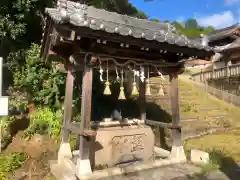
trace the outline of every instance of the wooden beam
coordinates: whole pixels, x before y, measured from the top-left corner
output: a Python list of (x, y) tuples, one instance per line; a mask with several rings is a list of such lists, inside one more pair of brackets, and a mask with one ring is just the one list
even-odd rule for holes
[(74, 78), (71, 72), (69, 70), (67, 73), (67, 78), (65, 94), (64, 107), (64, 112), (63, 127), (64, 127), (62, 131), (62, 140), (65, 144), (66, 143), (70, 140), (69, 139), (70, 132), (64, 128), (71, 122), (72, 114), (72, 106), (73, 90), (73, 86)]
[[(167, 50), (168, 54), (172, 54), (183, 53), (182, 59), (192, 56), (198, 56), (201, 58), (208, 56), (210, 56), (214, 53), (210, 51), (208, 53), (204, 50), (198, 50), (200, 49), (186, 47), (178, 46), (174, 44), (162, 43), (155, 41), (147, 41), (141, 38), (136, 38), (128, 36), (122, 36), (117, 34), (113, 34), (109, 37), (109, 33), (102, 31), (98, 31), (92, 30), (86, 27), (75, 27), (70, 25), (64, 26), (66, 25), (55, 25), (56, 28), (61, 36), (67, 38), (65, 39), (69, 39), (72, 31), (75, 31), (78, 38), (78, 35), (82, 39), (86, 38), (95, 40), (99, 39), (104, 40), (108, 42), (113, 42), (118, 44), (119, 45), (121, 43), (130, 45), (130, 47), (133, 46), (140, 48), (143, 47), (155, 50), (158, 52), (161, 50)], [(149, 53), (151, 52), (147, 52), (145, 53)], [(166, 58), (166, 53), (165, 56)]]
[[(170, 91), (172, 111), (172, 122), (173, 126), (180, 126), (180, 114), (179, 97), (179, 90), (178, 79), (178, 75), (176, 74), (171, 74), (170, 77)], [(172, 129), (173, 145), (178, 146), (182, 146), (181, 135), (181, 128), (177, 129)]]
[(164, 128), (177, 129), (181, 129), (181, 125), (176, 125), (172, 123), (167, 123), (161, 122), (150, 120), (146, 120), (146, 124), (151, 126), (155, 126)]
[(67, 130), (73, 132), (75, 134), (86, 137), (93, 137), (97, 135), (97, 131), (92, 130), (88, 129), (85, 129), (81, 132), (79, 128), (79, 126), (77, 126), (72, 123), (70, 125), (69, 123), (66, 127)]

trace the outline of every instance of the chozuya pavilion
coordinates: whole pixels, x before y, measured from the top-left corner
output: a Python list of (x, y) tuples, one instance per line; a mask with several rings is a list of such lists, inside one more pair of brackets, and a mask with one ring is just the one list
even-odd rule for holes
[[(58, 70), (66, 73), (66, 85), (61, 143), (58, 153), (58, 160), (50, 166), (57, 179), (98, 179), (105, 179), (111, 176), (117, 176), (131, 172), (157, 167), (163, 164), (186, 162), (186, 158), (181, 139), (181, 134), (179, 102), (178, 75), (184, 71), (184, 60), (191, 58), (207, 59), (215, 53), (203, 42), (190, 40), (182, 35), (177, 35), (173, 26), (167, 23), (158, 23), (110, 12), (75, 2), (63, 0), (59, 0), (56, 8), (46, 8), (46, 19), (42, 43), (41, 56), (47, 61), (53, 53), (59, 60)], [(105, 86), (103, 96), (114, 96), (111, 92), (111, 80), (119, 81), (119, 95), (115, 96), (116, 101), (124, 101), (129, 98), (135, 98), (139, 106), (139, 116), (131, 119), (122, 115), (115, 120), (111, 115), (97, 121), (92, 121), (92, 90), (94, 86), (93, 73), (99, 74), (99, 79)], [(172, 113), (172, 123), (163, 123), (161, 116), (157, 122), (146, 118), (145, 97), (151, 94), (149, 78), (154, 76), (169, 77), (170, 81), (170, 98)], [(171, 128), (173, 142), (170, 156), (163, 160), (154, 157), (154, 136), (151, 127), (147, 124)], [(81, 118), (79, 123), (72, 123), (73, 86), (76, 73), (82, 73)], [(78, 151), (71, 150), (69, 139), (70, 133), (77, 134), (79, 147)], [(129, 97), (125, 93), (131, 83), (131, 91)], [(101, 170), (96, 170), (96, 167), (106, 167)], [(128, 162), (135, 162), (134, 165)]]

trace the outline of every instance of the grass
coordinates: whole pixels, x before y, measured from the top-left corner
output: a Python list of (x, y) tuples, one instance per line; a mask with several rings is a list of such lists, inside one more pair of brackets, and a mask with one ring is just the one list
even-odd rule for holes
[[(195, 139), (185, 141), (185, 148), (189, 155), (190, 149), (199, 149), (210, 153), (210, 158), (211, 160), (209, 165), (203, 167), (203, 172), (208, 172), (214, 169), (221, 168), (225, 168), (230, 166), (234, 166), (235, 162), (240, 162), (240, 131), (239, 127), (240, 123), (239, 119), (240, 115), (240, 108), (233, 105), (227, 103), (212, 96), (205, 92), (200, 89), (196, 88), (190, 83), (180, 78), (179, 80), (180, 98), (180, 110), (181, 118), (186, 119), (192, 117), (199, 117), (199, 120), (193, 121), (181, 122), (183, 126), (183, 133), (186, 134), (190, 132), (202, 132), (208, 129), (219, 127), (231, 127), (236, 129), (229, 132), (220, 133), (218, 134), (208, 135)], [(227, 113), (227, 116), (222, 119), (218, 120), (212, 117), (208, 117), (206, 116), (218, 115), (222, 115)], [(153, 81), (156, 83), (160, 80), (154, 79)], [(200, 110), (205, 109), (207, 110)]]
[[(185, 91), (190, 90), (192, 93), (191, 97), (186, 97), (186, 95), (181, 95), (181, 104), (188, 103), (192, 102), (192, 106), (190, 111), (192, 114), (200, 117), (199, 123), (195, 122), (190, 122), (186, 124), (185, 128), (195, 129), (199, 126), (204, 126), (203, 124), (207, 123), (210, 127), (223, 126), (227, 124), (235, 129), (231, 131), (217, 134), (208, 135), (195, 139), (189, 140), (185, 142), (185, 147), (188, 153), (192, 149), (199, 149), (210, 153), (210, 158), (211, 160), (209, 165), (203, 167), (203, 172), (207, 172), (213, 170), (217, 168), (223, 169), (228, 168), (235, 165), (237, 161), (240, 162), (240, 131), (239, 127), (240, 123), (239, 119), (240, 115), (240, 108), (233, 105), (227, 103), (214, 97), (209, 95), (201, 90), (192, 86), (193, 85), (182, 80), (180, 80), (180, 91)], [(226, 118), (217, 122), (214, 118), (206, 118), (206, 115), (212, 115), (216, 114), (227, 114)], [(218, 111), (202, 111), (198, 109), (205, 107), (214, 109), (218, 109)], [(181, 113), (184, 115), (188, 114), (182, 110)]]
[(187, 150), (194, 149), (198, 149), (209, 152), (217, 151), (221, 151), (224, 156), (226, 157), (230, 157), (236, 162), (240, 162), (240, 150), (239, 152), (240, 146), (240, 130), (238, 129), (228, 132), (211, 135), (209, 135), (196, 139), (189, 140), (185, 142), (185, 146)]
[[(226, 120), (230, 126), (238, 126), (240, 122), (238, 120), (240, 116), (240, 110), (239, 108), (227, 103), (212, 96), (211, 96), (199, 89), (194, 87), (193, 85), (183, 81), (184, 80), (180, 80), (179, 82), (180, 88), (180, 92), (190, 92), (189, 94), (181, 93), (180, 99), (180, 103), (181, 113), (182, 117), (186, 117), (193, 116), (199, 117), (199, 120), (203, 123), (208, 123), (206, 124), (213, 123), (209, 125), (211, 126), (215, 126), (217, 127), (222, 125), (226, 125)], [(228, 115), (221, 121), (216, 121), (216, 118), (212, 118), (210, 117), (215, 115), (216, 116), (223, 115), (226, 114)], [(199, 124), (200, 123), (193, 122), (191, 123), (186, 123), (189, 125)], [(201, 110), (203, 109), (207, 109), (205, 111)]]
[[(189, 126), (192, 130), (194, 126), (204, 125), (209, 126), (215, 127), (224, 126), (227, 124), (231, 126), (237, 126), (240, 122), (238, 120), (240, 116), (240, 109), (234, 106), (235, 105), (228, 104), (209, 95), (205, 92), (195, 87), (191, 84), (179, 78), (180, 100), (180, 111), (181, 119), (195, 118), (199, 117), (199, 121), (194, 121), (182, 122), (185, 128)], [(151, 81), (153, 84), (151, 89), (158, 89), (159, 84), (160, 80), (157, 78), (152, 78)], [(164, 110), (164, 107), (168, 107), (169, 105), (168, 101), (158, 100), (160, 101), (156, 101)], [(227, 114), (227, 117), (222, 121), (216, 121), (216, 118), (210, 116), (218, 116)], [(169, 86), (165, 84), (165, 91), (169, 93)], [(165, 110), (171, 115), (171, 107)], [(166, 80), (164, 84), (168, 83)], [(160, 97), (155, 97), (158, 98)]]

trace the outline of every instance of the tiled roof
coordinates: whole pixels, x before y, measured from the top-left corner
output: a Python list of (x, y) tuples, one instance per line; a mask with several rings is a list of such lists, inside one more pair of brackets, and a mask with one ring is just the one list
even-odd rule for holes
[(69, 23), (75, 26), (82, 27), (86, 27), (90, 28), (94, 30), (99, 30), (104, 31), (108, 33), (115, 33), (119, 34), (123, 36), (131, 36), (135, 38), (141, 38), (147, 40), (162, 42), (170, 44), (175, 44), (179, 46), (191, 48), (202, 49), (211, 52), (212, 48), (202, 45), (201, 41), (195, 40), (191, 40), (184, 36), (180, 35), (176, 35), (175, 29), (171, 24), (154, 22), (148, 20), (140, 19), (119, 14), (113, 12), (109, 12), (105, 10), (99, 9), (93, 7), (70, 1), (61, 0), (57, 8), (47, 8), (46, 13), (57, 23)]
[(221, 49), (220, 48), (219, 52), (224, 52), (222, 53), (227, 52), (230, 50), (236, 49), (240, 49), (240, 38), (237, 39), (230, 44), (229, 44)]
[(207, 35), (209, 41), (212, 41), (223, 38), (223, 37), (227, 36), (233, 32), (238, 28), (240, 27), (238, 23), (236, 24), (235, 24), (231, 26), (224, 28), (216, 30), (212, 32)]

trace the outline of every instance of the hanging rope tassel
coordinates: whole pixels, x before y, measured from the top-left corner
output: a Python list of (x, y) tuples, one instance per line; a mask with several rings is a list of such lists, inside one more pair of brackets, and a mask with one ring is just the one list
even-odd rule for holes
[(149, 71), (149, 66), (148, 69), (148, 77), (147, 82), (145, 95), (147, 96), (151, 96), (152, 95), (151, 92), (150, 82)]
[(147, 96), (151, 96), (152, 94), (151, 93), (151, 89), (150, 84), (147, 84), (146, 87), (146, 91), (145, 95)]
[(111, 83), (107, 81), (106, 83), (105, 81), (105, 84), (104, 95), (111, 95), (110, 84)]
[(104, 93), (102, 94), (107, 95), (111, 95), (110, 84), (108, 77), (109, 79), (108, 74), (108, 60), (107, 62), (107, 79), (105, 83), (105, 86)]
[(136, 82), (133, 83), (132, 96), (138, 96), (139, 94), (138, 90), (136, 86)]
[(126, 99), (124, 91), (124, 87), (120, 87), (120, 91), (118, 99), (121, 100), (125, 100)]
[(123, 76), (123, 68), (121, 71), (121, 82), (120, 91), (118, 99), (121, 100), (125, 100), (126, 98), (124, 91), (123, 81), (124, 83)]
[(135, 80), (136, 72), (134, 68), (134, 79), (133, 84), (132, 93), (131, 93), (133, 97), (140, 95), (139, 94), (138, 90), (136, 86), (136, 78)]
[(164, 96), (164, 94), (163, 85), (160, 85), (160, 89), (159, 90), (158, 95), (163, 96)]

